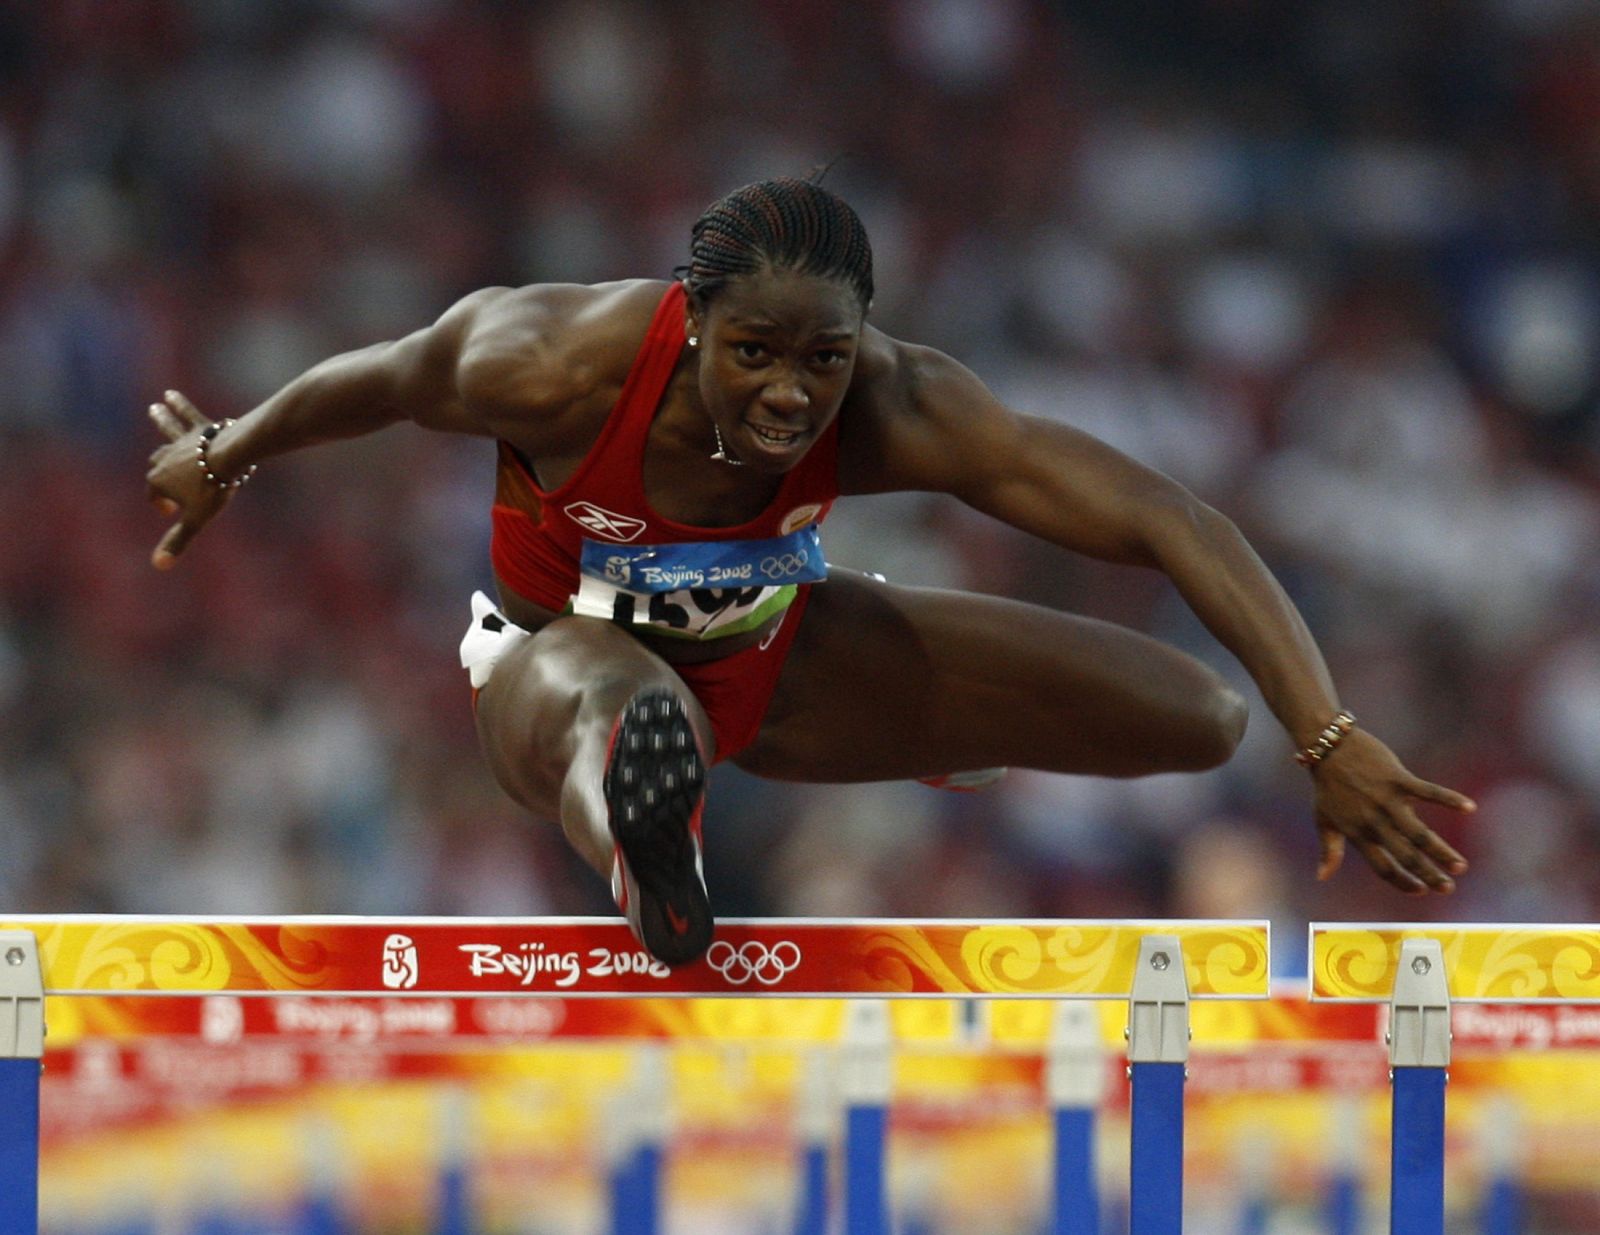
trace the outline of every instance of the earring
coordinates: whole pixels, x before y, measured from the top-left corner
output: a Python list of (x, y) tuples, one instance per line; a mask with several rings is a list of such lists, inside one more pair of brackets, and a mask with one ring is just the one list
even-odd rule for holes
[(687, 339), (688, 346), (692, 348), (697, 348), (699, 344), (698, 336), (694, 335), (689, 335)]

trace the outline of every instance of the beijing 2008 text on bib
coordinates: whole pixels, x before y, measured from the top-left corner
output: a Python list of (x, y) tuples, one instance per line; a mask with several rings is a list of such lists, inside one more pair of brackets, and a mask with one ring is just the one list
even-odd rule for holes
[(724, 637), (757, 628), (792, 603), (797, 584), (822, 581), (827, 573), (817, 526), (812, 524), (783, 536), (768, 539), (652, 545), (625, 545), (584, 539), (580, 562), (580, 586), (571, 608), (576, 615), (594, 616), (680, 638), (705, 639)]

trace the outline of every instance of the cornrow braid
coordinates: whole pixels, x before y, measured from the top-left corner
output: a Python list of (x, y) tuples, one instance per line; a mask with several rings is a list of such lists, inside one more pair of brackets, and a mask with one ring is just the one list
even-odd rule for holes
[(845, 281), (856, 294), (864, 312), (874, 296), (871, 247), (864, 227), (854, 210), (835, 194), (813, 182), (792, 178), (779, 178), (744, 186), (710, 206), (692, 228), (690, 262), (678, 270), (694, 300), (703, 307), (729, 279), (767, 267)]

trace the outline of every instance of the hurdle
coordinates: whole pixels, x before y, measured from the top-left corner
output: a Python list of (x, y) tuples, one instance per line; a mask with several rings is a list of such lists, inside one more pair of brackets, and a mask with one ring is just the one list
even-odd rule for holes
[[(848, 1049), (843, 1192), (848, 1235), (883, 1235), (890, 1229), (884, 1175), (888, 1058), (880, 1008), (887, 999), (1121, 999), (1129, 1003), (1128, 1068), (1131, 1085), (1130, 1210), (1133, 1235), (1168, 1235), (1182, 1230), (1182, 1083), (1188, 1054), (1189, 999), (1265, 999), (1268, 994), (1269, 928), (1265, 922), (844, 920), (822, 919), (725, 920), (703, 962), (673, 970), (642, 953), (622, 921), (610, 918), (408, 919), (343, 917), (203, 918), (65, 915), (1, 920), (0, 924), (0, 1146), (0, 1231), (38, 1231), (39, 1073), (44, 1041), (44, 999), (94, 994), (387, 997), (415, 996), (564, 998), (734, 996), (862, 1001)], [(1058, 1198), (1058, 1221), (1072, 1198)]]
[[(1600, 1003), (1600, 927), (1589, 925), (1309, 924), (1310, 1000), (1388, 1004), (1388, 1041), (1392, 1087), (1390, 1235), (1443, 1235), (1445, 1228), (1445, 1097), (1452, 1043), (1451, 1014), (1453, 1005), (1479, 1003), (1550, 1005)], [(1515, 1211), (1515, 1197), (1491, 1207), (1491, 1219)]]

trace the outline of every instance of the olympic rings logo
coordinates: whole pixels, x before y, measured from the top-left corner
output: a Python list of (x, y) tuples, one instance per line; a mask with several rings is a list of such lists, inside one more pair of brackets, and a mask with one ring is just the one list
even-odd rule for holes
[(758, 941), (747, 941), (736, 948), (728, 942), (719, 940), (713, 943), (705, 954), (708, 965), (731, 985), (742, 985), (752, 979), (765, 986), (773, 986), (797, 968), (801, 960), (801, 951), (798, 945), (787, 939), (770, 946)]
[(805, 549), (798, 552), (769, 556), (760, 563), (760, 570), (765, 577), (786, 577), (797, 573), (807, 564), (809, 556)]

